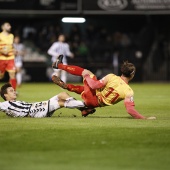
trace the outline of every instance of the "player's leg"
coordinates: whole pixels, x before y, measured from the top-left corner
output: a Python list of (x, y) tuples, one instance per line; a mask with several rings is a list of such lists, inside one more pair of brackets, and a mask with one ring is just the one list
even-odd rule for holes
[(8, 65), (7, 63), (6, 69), (9, 74), (9, 81), (13, 88), (16, 90), (17, 83), (16, 78), (16, 70), (14, 60), (8, 60)]
[(75, 108), (76, 108), (81, 111), (83, 117), (83, 115), (85, 115), (84, 117), (95, 112), (96, 110), (94, 108), (90, 108), (86, 107), (83, 101), (77, 100), (69, 95), (65, 92), (63, 92), (55, 96), (50, 99), (49, 108), (49, 114), (51, 114), (56, 110), (63, 107), (72, 109)]
[(62, 106), (68, 108), (76, 108), (80, 110), (82, 114), (82, 116), (86, 117), (87, 115), (92, 114), (96, 111), (94, 108), (90, 108), (85, 105), (84, 102), (77, 100), (74, 98), (70, 96), (65, 92), (63, 92), (59, 94), (58, 97), (60, 106)]
[[(80, 109), (82, 108), (78, 109), (81, 110), (82, 114), (83, 117), (85, 117), (89, 115), (90, 114), (92, 114), (97, 110), (93, 108), (98, 107), (99, 107), (97, 95), (96, 97), (96, 90), (91, 89), (88, 84), (86, 80), (84, 78), (83, 82), (84, 84), (83, 88), (83, 92), (81, 94), (82, 99), (83, 99), (85, 104), (87, 107), (86, 109), (82, 110)], [(93, 79), (96, 79), (96, 76), (93, 76)]]
[[(81, 94), (82, 99), (83, 99), (85, 104), (87, 108), (79, 108), (79, 109), (81, 112), (83, 117), (85, 117), (89, 115), (89, 114), (93, 114), (96, 110), (95, 107), (99, 107), (98, 99), (96, 95), (96, 90), (91, 89), (88, 84), (86, 80), (85, 79), (83, 80), (84, 86), (77, 86), (70, 84), (67, 85), (67, 89), (70, 91), (75, 92), (79, 94)], [(97, 80), (96, 76), (93, 76), (93, 79)]]
[(53, 69), (52, 77), (54, 75), (55, 75), (59, 77), (60, 77), (60, 70), (58, 69)]
[(64, 70), (69, 73), (73, 75), (80, 76), (82, 76), (82, 73), (84, 70), (85, 69), (78, 66), (70, 65), (64, 65), (60, 63), (58, 66), (58, 68)]
[(85, 107), (85, 105), (83, 101), (77, 100), (72, 97), (65, 92), (63, 92), (59, 93), (59, 94), (55, 96), (50, 99), (50, 103), (49, 104), (52, 109), (56, 110), (63, 107), (70, 108), (74, 108)]
[(22, 76), (21, 67), (16, 67), (16, 74), (17, 86), (20, 87), (22, 82)]
[(50, 99), (50, 104), (48, 105), (50, 105), (52, 109), (56, 110), (63, 107), (72, 109), (75, 108), (81, 108), (82, 112), (84, 109), (88, 109), (87, 108), (84, 103), (83, 101), (77, 100), (69, 95), (65, 92), (63, 92), (59, 93), (59, 94), (55, 96)]
[(78, 108), (85, 107), (85, 105), (83, 101), (77, 100), (69, 95), (68, 93), (64, 92), (63, 92), (59, 94), (58, 97), (58, 101), (61, 107), (72, 108)]
[(6, 70), (5, 67), (6, 69), (6, 64), (5, 60), (0, 60), (0, 80), (4, 78), (5, 70)]
[(81, 94), (84, 90), (84, 86), (76, 85), (71, 84), (67, 84), (67, 90), (73, 92), (78, 93), (76, 94)]
[(67, 72), (63, 70), (61, 70), (61, 79), (65, 84), (67, 81)]
[[(84, 101), (86, 105), (87, 106), (92, 108), (99, 107), (98, 99), (96, 95), (96, 91), (95, 89), (91, 89), (88, 84), (86, 80), (86, 79), (83, 80), (84, 86), (84, 91), (81, 95), (81, 96)], [(95, 75), (93, 78), (94, 79), (96, 79)]]
[(22, 65), (23, 67), (22, 59), (19, 57), (15, 57), (15, 58), (14, 62), (15, 60), (16, 74), (17, 86), (20, 87), (22, 82)]
[(94, 74), (88, 70), (78, 66), (72, 65), (65, 65), (62, 63), (63, 55), (60, 55), (55, 63), (54, 62), (52, 66), (53, 68), (57, 68), (63, 70), (64, 70), (69, 73), (73, 75), (80, 76), (82, 76), (86, 74), (91, 74), (89, 75)]
[(54, 75), (52, 77), (52, 81), (59, 86), (64, 89), (67, 89), (69, 91), (74, 92), (78, 94), (81, 94), (84, 90), (84, 86), (77, 85), (69, 84), (64, 83), (58, 76)]
[(16, 78), (15, 77), (15, 72), (8, 71), (9, 75), (9, 82), (12, 86), (14, 89), (15, 90), (16, 90), (17, 82)]
[[(52, 75), (52, 79), (53, 81), (53, 76), (57, 76), (61, 81), (61, 82), (65, 83), (66, 82), (66, 78), (67, 74), (66, 76), (67, 73), (64, 71), (60, 69), (53, 69), (54, 71)], [(60, 86), (61, 87), (65, 89), (64, 87)], [(64, 73), (63, 74), (63, 72), (64, 72)]]

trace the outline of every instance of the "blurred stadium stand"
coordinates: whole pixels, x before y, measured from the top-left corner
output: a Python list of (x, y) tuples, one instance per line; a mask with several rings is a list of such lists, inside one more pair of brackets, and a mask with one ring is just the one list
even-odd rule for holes
[[(51, 65), (51, 57), (47, 55), (47, 51), (51, 44), (57, 40), (57, 36), (61, 33), (64, 33), (71, 48), (75, 55), (75, 59), (68, 59), (69, 64), (75, 64), (86, 68), (96, 73), (99, 78), (108, 73), (112, 72), (117, 73), (116, 66), (119, 69), (121, 62), (127, 60), (136, 64), (137, 70), (134, 81), (170, 81), (170, 18), (170, 0), (163, 3), (151, 0), (145, 1), (119, 0), (121, 1), (107, 0), (95, 0), (91, 1), (83, 0), (34, 0), (30, 1), (24, 0), (0, 0), (0, 17), (2, 22), (7, 21), (11, 23), (13, 35), (20, 35), (24, 44), (25, 44), (27, 53), (24, 59), (24, 67), (26, 72), (31, 78), (25, 81), (49, 81), (47, 75), (47, 71)], [(82, 16), (86, 18), (86, 22), (81, 24), (70, 24), (62, 23), (60, 19), (64, 16)], [(68, 81), (79, 81), (80, 79), (70, 76)]]

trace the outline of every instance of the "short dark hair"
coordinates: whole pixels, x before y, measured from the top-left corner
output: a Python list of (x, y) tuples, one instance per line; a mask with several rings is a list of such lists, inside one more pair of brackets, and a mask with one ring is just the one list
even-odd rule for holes
[(1, 25), (1, 30), (2, 28), (6, 23), (10, 23), (6, 21), (7, 22), (2, 22)]
[(11, 87), (13, 86), (9, 83), (7, 83), (3, 85), (0, 90), (1, 97), (5, 100), (6, 100), (5, 95), (3, 94), (7, 94), (7, 88)]
[(122, 74), (126, 77), (130, 77), (135, 73), (136, 69), (134, 65), (135, 64), (130, 63), (127, 61), (123, 62), (123, 64), (121, 66), (121, 70)]

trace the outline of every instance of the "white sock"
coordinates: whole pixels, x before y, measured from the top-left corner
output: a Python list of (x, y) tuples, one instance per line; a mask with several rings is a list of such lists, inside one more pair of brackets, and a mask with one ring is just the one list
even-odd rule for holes
[(67, 99), (66, 100), (64, 104), (64, 107), (69, 108), (75, 108), (84, 107), (85, 106), (84, 102), (80, 101), (81, 100), (76, 100), (72, 97), (71, 97)]
[(66, 83), (67, 81), (67, 72), (63, 70), (61, 72), (61, 80)]
[(20, 85), (21, 85), (22, 79), (22, 74), (23, 73), (19, 72), (16, 74), (17, 84)]

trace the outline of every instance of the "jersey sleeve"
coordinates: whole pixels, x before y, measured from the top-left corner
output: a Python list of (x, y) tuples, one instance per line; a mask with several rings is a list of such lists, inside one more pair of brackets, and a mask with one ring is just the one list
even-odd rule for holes
[(89, 76), (91, 75), (85, 75), (84, 78), (85, 78), (87, 82), (90, 87), (90, 88), (94, 89), (98, 89), (104, 87), (105, 85), (102, 80), (94, 80), (94, 79)]
[(70, 48), (68, 44), (66, 42), (65, 47), (66, 56), (71, 56), (72, 54), (70, 50)]
[(138, 111), (135, 110), (135, 104), (133, 98), (133, 96), (127, 96), (124, 101), (125, 106), (126, 110), (133, 118), (138, 119), (145, 119), (145, 117), (141, 115)]
[(49, 49), (47, 53), (52, 56), (58, 56), (61, 55), (57, 52), (58, 44), (57, 43), (53, 43), (51, 47)]

